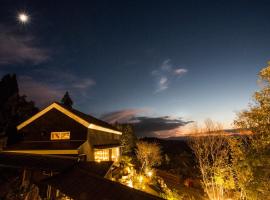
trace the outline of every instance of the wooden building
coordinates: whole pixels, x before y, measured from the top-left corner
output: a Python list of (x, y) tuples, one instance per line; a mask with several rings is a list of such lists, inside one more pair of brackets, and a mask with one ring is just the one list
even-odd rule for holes
[(114, 128), (113, 126), (103, 121), (81, 112), (77, 110), (68, 108), (59, 103), (54, 102), (27, 120), (17, 126), (18, 134), (21, 134), (23, 139), (20, 143), (8, 147), (4, 149), (4, 152), (32, 154), (77, 156), (87, 161), (117, 161), (121, 155), (120, 142), (120, 137), (122, 133)]
[(35, 199), (32, 197), (38, 197), (44, 199), (76, 199), (80, 200), (95, 199), (99, 200), (138, 199), (152, 200), (161, 198), (128, 187), (116, 182), (109, 180), (113, 171), (118, 168), (114, 161), (118, 161), (121, 154), (120, 137), (122, 133), (109, 124), (103, 121), (73, 109), (68, 108), (59, 103), (53, 103), (16, 127), (19, 134), (22, 135), (23, 140), (15, 145), (6, 147), (0, 154), (0, 167), (15, 168), (21, 173), (20, 186), (16, 191), (24, 191), (19, 195), (24, 195), (25, 199)]

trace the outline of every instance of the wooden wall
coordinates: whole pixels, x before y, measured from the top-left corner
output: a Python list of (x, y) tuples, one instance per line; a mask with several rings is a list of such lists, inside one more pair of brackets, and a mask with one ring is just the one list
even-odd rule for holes
[(94, 130), (89, 129), (88, 132), (88, 139), (92, 145), (96, 145), (111, 144), (119, 143), (120, 141), (120, 135), (106, 132)]
[(52, 109), (20, 130), (18, 132), (23, 135), (25, 141), (50, 141), (50, 136), (51, 132), (59, 131), (70, 131), (70, 140), (86, 140), (87, 138), (87, 128), (82, 125), (64, 114), (56, 109)]
[(85, 154), (86, 156), (86, 161), (94, 161), (94, 151), (92, 147), (89, 142), (90, 141), (86, 141), (83, 145), (81, 145), (79, 150), (79, 154)]

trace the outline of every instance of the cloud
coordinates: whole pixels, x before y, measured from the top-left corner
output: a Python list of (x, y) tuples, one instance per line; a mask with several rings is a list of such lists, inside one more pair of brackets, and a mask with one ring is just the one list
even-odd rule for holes
[(56, 70), (47, 70), (43, 69), (41, 70), (36, 70), (31, 73), (31, 75), (23, 75), (18, 77), (18, 80), (21, 94), (25, 94), (29, 100), (33, 100), (39, 106), (43, 106), (54, 101), (60, 101), (65, 92), (65, 91), (69, 91), (72, 98), (76, 98), (85, 97), (88, 93), (89, 89), (93, 87), (96, 83), (92, 78), (86, 77), (77, 76), (74, 74), (66, 72), (60, 72)]
[(20, 93), (26, 95), (29, 100), (33, 100), (38, 106), (43, 106), (54, 101), (59, 101), (59, 100), (63, 95), (65, 91), (65, 90), (58, 88), (54, 88), (53, 86), (43, 82), (36, 80), (32, 77), (28, 76), (20, 76), (18, 77), (19, 87)]
[(164, 60), (158, 69), (154, 70), (151, 72), (152, 76), (154, 76), (156, 83), (156, 88), (155, 92), (160, 92), (165, 90), (169, 88), (169, 85), (173, 82), (176, 77), (179, 77), (188, 72), (188, 70), (184, 68), (176, 68), (172, 63), (170, 59), (166, 59), (168, 60)]
[(125, 110), (121, 110), (107, 113), (101, 116), (101, 118), (109, 123), (116, 123), (116, 122), (120, 123), (124, 123), (132, 121), (134, 117), (135, 116), (139, 114), (147, 112), (147, 109), (123, 109)]
[(87, 89), (95, 85), (97, 83), (93, 79), (84, 75), (76, 75), (75, 73), (68, 71), (53, 69), (47, 69), (41, 68), (43, 69), (36, 69), (32, 71), (33, 76), (39, 77), (39, 79), (44, 80), (46, 80), (46, 83), (57, 86), (58, 87), (67, 89), (74, 90), (82, 92)]
[(168, 79), (167, 77), (160, 77), (158, 84), (158, 89), (156, 90), (160, 91), (165, 90), (167, 89), (169, 84)]
[(50, 58), (49, 52), (48, 49), (43, 48), (36, 45), (37, 39), (37, 38), (32, 35), (18, 34), (15, 29), (0, 24), (0, 65), (21, 64), (26, 63), (30, 63), (35, 65), (38, 64), (42, 63), (49, 60)]
[(171, 70), (173, 66), (171, 64), (171, 60), (169, 59), (165, 60), (164, 60), (160, 67), (162, 69), (160, 70), (167, 71), (171, 71)]
[(168, 137), (178, 135), (178, 131), (180, 127), (184, 126), (189, 123), (191, 122), (189, 121), (185, 121), (180, 118), (174, 118), (167, 116), (163, 116), (161, 117), (136, 117), (137, 122), (133, 123), (135, 131), (138, 136), (144, 136), (163, 137), (161, 138)]
[(176, 118), (168, 116), (155, 117), (143, 116), (137, 116), (143, 114), (144, 114), (150, 110), (147, 109), (123, 109), (125, 110), (121, 110), (105, 114), (100, 118), (110, 123), (116, 123), (114, 122), (123, 123), (129, 123), (133, 125), (136, 134), (140, 137), (158, 137), (162, 138), (175, 136), (179, 135), (180, 131), (179, 128), (180, 128), (192, 122), (190, 121), (185, 121), (180, 118)]
[(181, 68), (176, 69), (174, 70), (174, 74), (179, 75), (181, 75), (187, 73), (187, 69)]
[(73, 88), (81, 89), (82, 90), (92, 86), (96, 84), (97, 83), (93, 80), (89, 78), (84, 78), (86, 79), (82, 79), (79, 83), (77, 80), (74, 84), (73, 82)]

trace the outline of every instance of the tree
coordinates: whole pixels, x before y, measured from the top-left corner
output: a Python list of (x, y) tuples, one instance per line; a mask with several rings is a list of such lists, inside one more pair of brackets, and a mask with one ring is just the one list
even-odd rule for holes
[(68, 92), (67, 90), (63, 97), (61, 101), (61, 103), (65, 106), (69, 108), (72, 108), (73, 102)]
[(118, 124), (114, 125), (122, 132), (122, 134), (120, 138), (120, 142), (122, 146), (122, 154), (125, 155), (129, 155), (133, 153), (136, 146), (137, 138), (135, 134), (134, 133), (132, 126), (129, 124)]
[(229, 159), (230, 163), (229, 164), (231, 168), (232, 174), (233, 179), (235, 184), (234, 197), (236, 199), (247, 199), (249, 198), (253, 200), (252, 196), (250, 192), (246, 192), (249, 190), (248, 184), (249, 185), (254, 181), (253, 178), (251, 166), (252, 159), (249, 159), (248, 156), (247, 152), (249, 151), (249, 142), (245, 136), (232, 136), (226, 138), (230, 150), (229, 153)]
[(246, 161), (244, 164), (249, 168), (251, 172), (250, 179), (252, 181), (248, 181), (243, 184), (243, 189), (247, 195), (245, 197), (252, 199), (267, 199), (270, 195), (270, 184), (269, 186), (270, 178), (270, 62), (268, 62), (268, 66), (261, 70), (258, 75), (261, 89), (254, 94), (253, 98), (253, 102), (248, 109), (238, 113), (238, 116), (234, 123), (239, 128), (251, 131), (251, 135), (249, 135), (245, 144), (242, 140), (242, 147), (244, 145), (243, 156)]
[(234, 188), (234, 182), (232, 178), (231, 171), (229, 165), (229, 148), (227, 148), (227, 143), (221, 126), (209, 119), (205, 121), (205, 128), (198, 132), (197, 131), (197, 136), (195, 136), (190, 140), (189, 144), (195, 155), (201, 175), (202, 181), (202, 186), (204, 190), (208, 196), (210, 200), (221, 200), (225, 198), (227, 191)]
[(8, 138), (8, 143), (11, 144), (17, 142), (21, 137), (17, 134), (16, 127), (17, 125), (31, 116), (39, 110), (35, 107), (34, 102), (30, 101), (30, 102), (26, 100), (26, 96), (19, 95), (18, 83), (15, 74), (11, 75), (9, 74), (4, 76), (0, 82), (0, 94), (1, 92), (0, 99), (0, 133), (4, 133)]
[(137, 142), (137, 148), (136, 152), (137, 158), (141, 164), (142, 167), (140, 168), (143, 170), (149, 170), (153, 167), (155, 166), (159, 166), (161, 164), (162, 158), (160, 146), (156, 143), (150, 143), (142, 141), (138, 141), (140, 142)]

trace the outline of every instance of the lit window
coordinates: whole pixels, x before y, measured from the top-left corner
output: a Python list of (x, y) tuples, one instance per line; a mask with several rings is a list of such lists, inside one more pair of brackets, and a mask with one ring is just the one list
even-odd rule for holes
[(111, 160), (114, 161), (118, 161), (120, 153), (119, 150), (119, 148), (114, 148), (112, 149)]
[(51, 140), (66, 140), (70, 139), (70, 132), (68, 131), (64, 132), (51, 132)]
[(118, 148), (113, 148), (109, 149), (98, 149), (100, 150), (95, 149), (94, 152), (95, 161), (99, 161), (97, 162), (104, 161), (118, 161), (119, 159), (120, 153), (120, 149)]
[(101, 150), (95, 150), (94, 153), (95, 161), (108, 161), (110, 160), (109, 155), (109, 149), (105, 149)]

